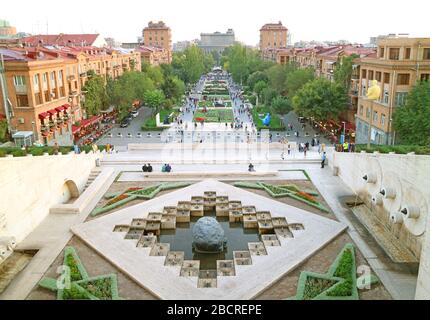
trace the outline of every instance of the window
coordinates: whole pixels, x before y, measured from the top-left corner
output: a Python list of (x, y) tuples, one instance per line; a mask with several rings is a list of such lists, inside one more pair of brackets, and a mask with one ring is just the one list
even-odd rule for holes
[(359, 114), (362, 115), (363, 115), (363, 112), (364, 108), (362, 104), (360, 107)]
[(389, 103), (389, 93), (388, 91), (384, 91), (383, 97), (383, 101), (382, 101), (383, 103), (388, 105)]
[(368, 106), (366, 109), (366, 118), (370, 118), (370, 110)]
[(385, 114), (381, 114), (381, 118), (380, 122), (381, 120), (381, 125), (385, 125), (385, 118), (386, 118)]
[(411, 48), (405, 48), (404, 59), (409, 60), (411, 57)]
[(371, 80), (375, 79), (374, 78), (374, 71), (369, 71), (368, 75), (368, 79)]
[(39, 90), (39, 78), (37, 74), (33, 76), (33, 82), (34, 88), (35, 90)]
[(25, 77), (23, 76), (15, 76), (13, 77), (15, 86), (22, 86), (26, 84), (25, 79)]
[(43, 82), (46, 83), (47, 83), (47, 73), (43, 73)]
[(18, 95), (16, 96), (17, 102), (17, 106), (21, 108), (22, 107), (29, 107), (28, 99), (27, 95)]
[(429, 81), (430, 79), (430, 74), (421, 74), (421, 81)]
[(392, 60), (399, 60), (400, 56), (400, 48), (390, 48), (389, 51), (389, 59)]
[(366, 96), (367, 92), (366, 91), (366, 85), (362, 85), (362, 96)]
[(375, 79), (379, 82), (381, 82), (382, 74), (381, 72), (376, 72), (376, 74)]
[(365, 79), (367, 78), (367, 70), (363, 69), (362, 72), (362, 78)]
[(396, 102), (395, 102), (397, 107), (400, 107), (405, 105), (406, 104), (406, 100), (407, 98), (408, 92), (397, 92), (396, 95)]
[(430, 48), (424, 48), (423, 53), (423, 59), (426, 60), (430, 60)]
[(398, 77), (397, 81), (397, 85), (409, 85), (410, 83), (410, 74), (399, 74)]
[(376, 111), (374, 111), (373, 116), (373, 122), (377, 122), (378, 120), (378, 112)]
[(389, 84), (390, 82), (390, 73), (384, 73), (384, 84)]
[(61, 69), (58, 73), (59, 86), (62, 86), (63, 84), (63, 72)]
[(379, 56), (380, 58), (384, 58), (385, 54), (385, 48), (384, 47), (380, 47), (380, 52)]

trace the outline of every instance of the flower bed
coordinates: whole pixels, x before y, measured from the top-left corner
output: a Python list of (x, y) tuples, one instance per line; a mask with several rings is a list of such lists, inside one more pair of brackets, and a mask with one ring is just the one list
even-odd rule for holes
[[(64, 255), (64, 265), (70, 268), (70, 273), (64, 274), (70, 278), (66, 280), (63, 285), (70, 284), (70, 288), (59, 288), (58, 285), (59, 281), (52, 278), (43, 278), (38, 284), (39, 286), (52, 291), (57, 291), (57, 300), (116, 300), (120, 299), (118, 294), (117, 279), (116, 275), (112, 274), (90, 278), (89, 277), (78, 255), (73, 247), (66, 247)], [(63, 277), (64, 273), (60, 276)]]
[(127, 199), (129, 196), (126, 194), (121, 194), (117, 196), (111, 200), (105, 205), (108, 206), (109, 206), (114, 204), (120, 201)]
[(194, 116), (194, 121), (198, 122), (202, 121), (196, 119), (204, 119), (205, 122), (213, 122), (218, 123), (233, 122), (233, 114), (231, 110), (224, 110), (226, 109), (218, 110), (211, 109), (206, 112), (198, 111), (197, 111)]

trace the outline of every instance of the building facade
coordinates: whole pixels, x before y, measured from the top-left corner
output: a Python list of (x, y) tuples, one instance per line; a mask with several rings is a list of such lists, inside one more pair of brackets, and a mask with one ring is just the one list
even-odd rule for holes
[[(394, 129), (392, 125), (392, 118), (397, 108), (401, 108), (405, 104), (408, 93), (418, 82), (430, 79), (430, 38), (411, 38), (391, 36), (382, 39), (378, 41), (377, 53), (375, 57), (365, 58), (360, 59), (360, 70), (357, 88), (358, 94), (358, 108), (356, 116), (356, 120), (357, 134), (356, 139), (357, 143), (366, 143), (370, 140), (371, 144), (394, 144), (396, 139)], [(366, 97), (367, 90), (371, 84), (372, 80), (376, 80), (381, 89), (381, 97), (376, 101), (369, 101)]]
[(147, 24), (149, 25), (143, 29), (143, 42), (144, 46), (151, 47), (155, 47), (164, 49), (167, 53), (168, 57), (168, 63), (171, 63), (172, 57), (172, 40), (171, 29), (162, 21), (155, 23), (151, 21)]
[(168, 64), (171, 62), (169, 52), (163, 48), (147, 46), (138, 46), (140, 47), (136, 48), (136, 52), (140, 53), (142, 63), (144, 63), (148, 64), (152, 66), (157, 66), (163, 64)]
[(90, 46), (102, 48), (107, 46), (107, 42), (101, 35), (97, 34), (59, 34), (57, 35), (35, 35), (21, 38), (20, 42), (23, 46), (27, 47), (50, 46), (66, 46), (71, 47), (73, 46), (80, 47)]
[(127, 71), (134, 70), (141, 71), (141, 57), (139, 52), (125, 50), (90, 47), (28, 47), (24, 48), (0, 49), (0, 53), (4, 60), (5, 92), (7, 96), (5, 105), (5, 100), (0, 91), (0, 113), (6, 115), (7, 111), (12, 133), (19, 131), (32, 131), (36, 141), (51, 145), (56, 142), (61, 145), (72, 145), (73, 137), (71, 129), (72, 124), (86, 117), (82, 107), (84, 100), (84, 95), (82, 91), (89, 76), (90, 70), (103, 77), (106, 82), (109, 77), (115, 79)]
[(260, 30), (260, 50), (263, 54), (267, 49), (273, 49), (286, 48), (288, 44), (288, 29), (284, 26), (283, 26), (281, 20), (277, 23), (273, 23), (265, 24)]
[(5, 37), (3, 38), (7, 38), (14, 37), (17, 33), (17, 31), (15, 27), (11, 26), (9, 22), (5, 20), (0, 20), (0, 38)]
[(211, 33), (200, 33), (200, 41), (199, 46), (204, 52), (209, 53), (213, 51), (218, 51), (216, 52), (222, 53), (225, 48), (232, 46), (235, 42), (235, 34), (233, 29), (228, 29), (226, 33), (217, 32)]

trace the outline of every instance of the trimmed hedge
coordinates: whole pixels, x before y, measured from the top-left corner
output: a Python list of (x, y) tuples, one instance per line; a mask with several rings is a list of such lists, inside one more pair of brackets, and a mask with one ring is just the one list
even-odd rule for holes
[[(4, 157), (7, 155), (12, 155), (15, 157), (23, 157), (27, 155), (26, 151), (18, 147), (7, 147), (5, 148), (0, 148), (0, 157)], [(39, 147), (33, 146), (28, 148), (28, 154), (35, 156), (43, 156), (44, 153), (48, 153), (50, 155), (54, 155), (54, 147), (49, 146)], [(58, 152), (63, 154), (67, 154), (74, 150), (73, 146), (59, 146)], [(81, 146), (81, 152), (85, 152), (88, 153), (92, 152), (92, 145)], [(98, 150), (102, 151), (106, 149), (106, 145), (98, 145)]]
[(430, 155), (430, 146), (425, 146), (403, 145), (396, 145), (392, 146), (386, 145), (371, 145), (370, 148), (367, 148), (367, 145), (355, 145), (355, 151), (358, 152), (365, 151), (368, 153), (372, 153), (376, 151), (382, 154), (387, 154), (391, 152), (398, 154), (406, 154), (414, 152), (418, 155)]

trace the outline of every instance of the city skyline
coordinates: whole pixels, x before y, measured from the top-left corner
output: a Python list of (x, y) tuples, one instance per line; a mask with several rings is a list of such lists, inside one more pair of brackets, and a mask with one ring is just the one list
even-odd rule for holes
[[(57, 1), (43, 0), (44, 5), (24, 0), (27, 9), (22, 13), (22, 3), (9, 2), (2, 5), (2, 19), (6, 19), (20, 31), (35, 34), (81, 33), (99, 33), (104, 37), (112, 37), (121, 42), (135, 42), (149, 21), (164, 21), (172, 30), (172, 42), (197, 39), (202, 32), (224, 32), (230, 28), (234, 29), (237, 40), (248, 45), (257, 45), (259, 41), (259, 29), (266, 23), (276, 23), (280, 21), (288, 28), (292, 38), (292, 43), (300, 41), (328, 41), (347, 40), (353, 43), (367, 43), (370, 37), (391, 33), (407, 33), (413, 36), (422, 37), (429, 36), (421, 29), (427, 10), (414, 10), (414, 4), (423, 6), (419, 0), (411, 0), (408, 6), (400, 8), (387, 1), (373, 3), (369, 0), (363, 0), (361, 5), (353, 7), (353, 13), (356, 24), (351, 23), (351, 8), (342, 5), (342, 1), (311, 1), (312, 10), (306, 10), (298, 3), (282, 2), (266, 0), (263, 7), (256, 2), (246, 2), (246, 9), (243, 1), (231, 2), (224, 0), (217, 1), (217, 7), (223, 19), (219, 19), (217, 14), (210, 13), (201, 2), (194, 0), (179, 3), (172, 1), (147, 5), (128, 0), (123, 1), (124, 10), (118, 17), (118, 10), (110, 9), (100, 11), (100, 2), (87, 2), (77, 0), (74, 7), (68, 8), (68, 15), (72, 16), (71, 22), (58, 13)], [(374, 16), (374, 22), (363, 20), (367, 23), (357, 23), (363, 17)], [(383, 12), (384, 16), (378, 19), (374, 12)], [(248, 16), (242, 20), (241, 15)], [(184, 14), (189, 11), (189, 16)]]

